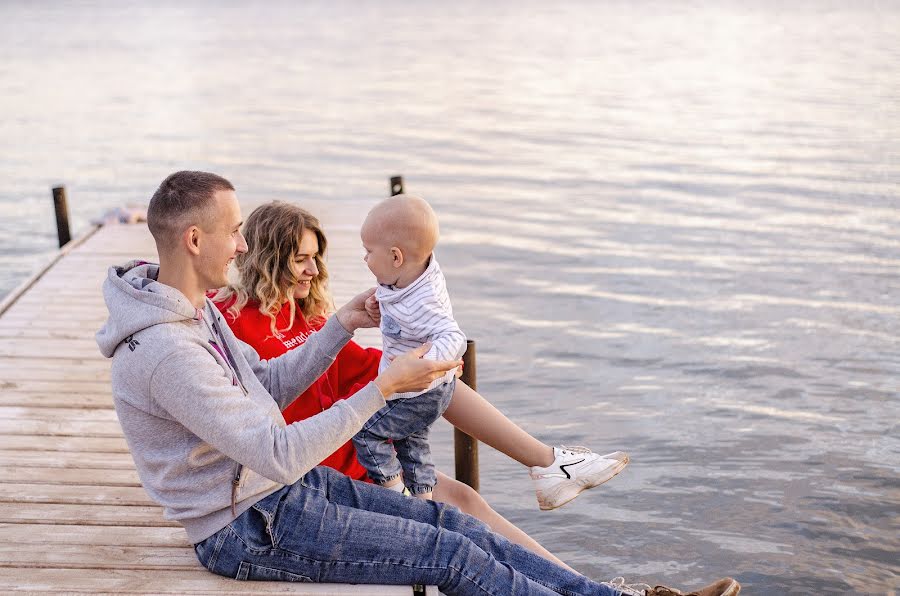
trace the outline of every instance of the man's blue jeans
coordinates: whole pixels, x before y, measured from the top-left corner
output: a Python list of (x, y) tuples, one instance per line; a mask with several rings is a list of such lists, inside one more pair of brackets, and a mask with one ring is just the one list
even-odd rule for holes
[(574, 595), (588, 594), (617, 595), (619, 590), (599, 584), (556, 565), (490, 531), (485, 524), (451, 506), (402, 495), (386, 489), (353, 480), (329, 467), (316, 467), (293, 485), (284, 487), (254, 505), (223, 529), (194, 547), (201, 564), (214, 573), (238, 579), (313, 582), (437, 585), (445, 594)]

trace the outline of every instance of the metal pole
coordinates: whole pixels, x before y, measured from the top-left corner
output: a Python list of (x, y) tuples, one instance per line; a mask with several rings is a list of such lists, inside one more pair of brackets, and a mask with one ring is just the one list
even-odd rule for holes
[[(458, 429), (454, 429), (455, 465), (456, 479), (470, 486), (478, 492), (479, 489), (478, 441), (474, 438)], [(467, 340), (467, 349), (463, 357), (463, 372), (460, 380), (465, 383), (474, 390), (477, 390), (476, 349), (474, 340)]]
[(391, 196), (395, 196), (404, 193), (404, 185), (402, 176), (395, 176), (390, 178), (390, 190)]
[(71, 240), (66, 192), (64, 185), (52, 189), (53, 199), (57, 226), (59, 246), (61, 248)]

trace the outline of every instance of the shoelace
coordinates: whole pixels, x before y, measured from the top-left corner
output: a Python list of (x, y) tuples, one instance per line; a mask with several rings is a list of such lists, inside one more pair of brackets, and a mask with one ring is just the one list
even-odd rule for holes
[(569, 447), (564, 445), (560, 445), (559, 449), (564, 453), (568, 454), (587, 453), (594, 453), (589, 449), (582, 446), (577, 446)]
[(626, 584), (624, 577), (616, 577), (608, 582), (604, 582), (600, 585), (605, 585), (616, 589), (626, 596), (644, 596), (649, 593), (652, 589), (651, 585), (640, 583), (630, 584)]

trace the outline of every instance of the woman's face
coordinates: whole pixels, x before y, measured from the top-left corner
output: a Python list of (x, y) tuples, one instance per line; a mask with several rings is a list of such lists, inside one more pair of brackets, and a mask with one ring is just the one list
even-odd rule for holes
[(311, 282), (319, 273), (315, 260), (319, 250), (318, 240), (316, 234), (312, 231), (308, 229), (304, 229), (302, 233), (301, 240), (298, 253), (294, 255), (291, 265), (292, 271), (295, 277), (298, 281), (293, 290), (293, 295), (295, 299), (303, 299), (309, 296), (311, 286)]

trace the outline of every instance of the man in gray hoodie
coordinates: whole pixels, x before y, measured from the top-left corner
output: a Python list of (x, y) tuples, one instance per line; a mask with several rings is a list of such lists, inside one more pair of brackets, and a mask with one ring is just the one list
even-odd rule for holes
[(399, 357), (373, 381), (350, 398), (313, 417), (287, 425), (280, 412), (325, 371), (357, 328), (376, 326), (365, 307), (374, 290), (365, 291), (340, 309), (302, 346), (270, 361), (261, 360), (252, 348), (235, 337), (205, 293), (225, 285), (228, 265), (237, 253), (248, 250), (240, 231), (242, 214), (232, 185), (222, 177), (205, 172), (178, 172), (165, 179), (150, 201), (147, 224), (156, 241), (160, 264), (137, 262), (111, 268), (102, 291), (111, 316), (96, 336), (103, 355), (112, 358), (112, 389), (116, 411), (144, 488), (164, 509), (165, 517), (181, 522), (202, 564), (215, 573), (240, 579), (438, 585), (446, 594), (619, 594), (626, 588), (597, 583), (554, 564), (492, 533), (485, 524), (441, 503), (416, 499), (351, 479), (318, 463), (349, 439), (396, 393), (421, 390), (462, 362), (422, 360), (428, 344)]

